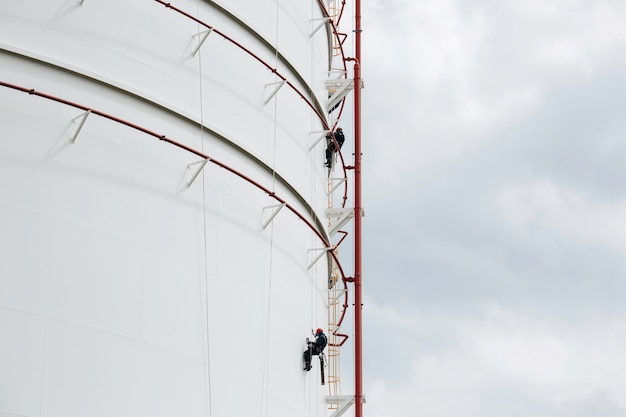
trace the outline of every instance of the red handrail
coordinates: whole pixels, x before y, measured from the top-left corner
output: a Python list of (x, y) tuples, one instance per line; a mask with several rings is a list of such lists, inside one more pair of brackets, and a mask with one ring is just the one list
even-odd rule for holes
[[(337, 125), (330, 127), (324, 117), (320, 114), (312, 103), (299, 91), (297, 87), (290, 82), (274, 68), (253, 52), (221, 31), (175, 6), (168, 2), (161, 0), (155, 0), (155, 1), (176, 12), (194, 21), (218, 34), (231, 43), (241, 49), (279, 77), (281, 80), (285, 81), (288, 86), (300, 96), (315, 113), (320, 120), (325, 129), (333, 131)], [(333, 135), (332, 137), (334, 142), (342, 164), (344, 178), (347, 178), (347, 169), (343, 155)], [(336, 25), (332, 20), (328, 20), (334, 35), (342, 47), (343, 43), (340, 39), (340, 34)], [(337, 325), (340, 326), (344, 319), (348, 305), (348, 297), (346, 293), (342, 313)], [(345, 76), (347, 79), (347, 67), (346, 63), (351, 58), (346, 58), (344, 52), (343, 47), (340, 48)], [(337, 263), (341, 273), (344, 286), (346, 285), (346, 277), (335, 253), (331, 254)], [(344, 192), (341, 206), (345, 208), (347, 201), (348, 185), (346, 180), (344, 187)], [(330, 17), (328, 11), (324, 5), (322, 0), (317, 1), (325, 17)], [(343, 0), (340, 14), (338, 21), (341, 19), (345, 6), (345, 0)], [(345, 97), (339, 110), (339, 117), (343, 111), (345, 103)], [(328, 242), (324, 241), (327, 246), (328, 248)]]
[(239, 171), (200, 151), (172, 139), (168, 137), (123, 119), (90, 107), (55, 96), (24, 87), (2, 81), (0, 81), (0, 86), (5, 87), (47, 99), (79, 109), (86, 111), (134, 129), (196, 155), (230, 172), (259, 189), (263, 191), (269, 196), (285, 206), (290, 211), (294, 214), (308, 226), (328, 249), (330, 254), (338, 265), (343, 280), (347, 279), (337, 256), (332, 249), (333, 245), (327, 240), (322, 233), (293, 206), (287, 202), (273, 191)]
[[(330, 126), (325, 118), (310, 101), (292, 82), (288, 81), (286, 77), (279, 73), (277, 69), (273, 67), (253, 52), (235, 40), (216, 28), (184, 11), (168, 2), (161, 0), (155, 0), (155, 1), (176, 12), (215, 32), (234, 45), (241, 49), (260, 63), (286, 83), (297, 95), (301, 97), (314, 112), (317, 116), (326, 130), (334, 130), (335, 126)], [(342, 164), (344, 175), (347, 179), (347, 170), (342, 153), (338, 150)], [(345, 207), (347, 196), (347, 183), (344, 188), (344, 193), (342, 207)], [(346, 59), (342, 48), (341, 47), (342, 61), (344, 65), (344, 70), (348, 71), (345, 63)], [(333, 29), (334, 34), (339, 38), (339, 34), (332, 20), (330, 23)], [(326, 17), (330, 16), (323, 5), (320, 0), (318, 0)], [(340, 115), (343, 110), (344, 97), (339, 114)], [(345, 1), (342, 5), (342, 11)]]

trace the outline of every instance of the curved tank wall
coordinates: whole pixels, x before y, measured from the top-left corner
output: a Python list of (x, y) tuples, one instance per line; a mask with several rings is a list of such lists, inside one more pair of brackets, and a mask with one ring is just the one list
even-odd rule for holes
[[(303, 373), (301, 355), (311, 328), (327, 325), (327, 262), (325, 256), (308, 269), (325, 237), (322, 218), (327, 204), (322, 145), (309, 149), (325, 126), (318, 109), (325, 98), (324, 81), (328, 67), (328, 43), (324, 30), (309, 38), (311, 21), (323, 15), (316, 1), (246, 0), (231, 6), (202, 0), (185, 0), (172, 5), (189, 14), (182, 14), (156, 0), (50, 0), (33, 3), (10, 0), (0, 3), (0, 82), (35, 90), (48, 98), (0, 85), (0, 279), (0, 416), (234, 416), (238, 415), (307, 416), (326, 415), (325, 393), (317, 372)], [(232, 172), (233, 169), (279, 196), (304, 218), (284, 208), (264, 227), (276, 209), (277, 199)], [(270, 98), (282, 74), (291, 82)], [(194, 57), (193, 52), (207, 30), (206, 23), (213, 29)], [(217, 161), (198, 171), (203, 154)], [(182, 146), (175, 146), (141, 129), (171, 138)], [(100, 111), (120, 120), (102, 117)]]

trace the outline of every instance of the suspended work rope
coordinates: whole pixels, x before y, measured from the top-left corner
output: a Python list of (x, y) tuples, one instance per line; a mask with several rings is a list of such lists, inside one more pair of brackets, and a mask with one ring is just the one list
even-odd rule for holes
[[(208, 265), (207, 207), (206, 185), (204, 169), (201, 176), (202, 191), (202, 200), (203, 242), (204, 280), (204, 310), (205, 316), (202, 320), (205, 322), (206, 344), (206, 368), (205, 373), (207, 393), (207, 401), (205, 415), (212, 417), (212, 407), (213, 403), (212, 399), (211, 378), (210, 341), (209, 288)], [(203, 154), (205, 150), (204, 142), (205, 142), (204, 114), (203, 87), (202, 51), (198, 51), (199, 102), (199, 111), (200, 115), (199, 120), (201, 150)], [(201, 15), (197, 4), (196, 10), (197, 16)]]
[[(262, 397), (259, 417), (267, 416), (269, 411), (269, 403), (268, 399), (269, 393), (270, 348), (271, 332), (271, 311), (272, 289), (274, 242), (274, 223), (273, 220), (270, 226), (269, 267), (266, 289), (265, 324), (265, 333), (264, 331), (265, 340), (263, 366)], [(273, 114), (274, 112), (272, 133), (273, 137), (272, 177), (271, 190), (275, 192), (276, 182), (277, 136), (277, 128), (278, 106), (279, 95), (275, 95), (273, 101)], [(275, 66), (278, 62), (278, 1), (276, 4), (276, 27)], [(275, 80), (278, 76), (274, 74)]]

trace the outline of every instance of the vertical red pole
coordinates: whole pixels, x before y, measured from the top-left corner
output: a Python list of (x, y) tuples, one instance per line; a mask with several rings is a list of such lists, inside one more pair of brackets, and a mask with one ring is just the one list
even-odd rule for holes
[(355, 205), (354, 209), (355, 229), (355, 246), (354, 250), (355, 262), (355, 274), (354, 278), (355, 292), (355, 411), (355, 417), (362, 417), (362, 400), (363, 396), (362, 383), (362, 234), (361, 167), (361, 53), (361, 23), (360, 0), (355, 0), (355, 55), (356, 61), (354, 67), (354, 121), (355, 143)]

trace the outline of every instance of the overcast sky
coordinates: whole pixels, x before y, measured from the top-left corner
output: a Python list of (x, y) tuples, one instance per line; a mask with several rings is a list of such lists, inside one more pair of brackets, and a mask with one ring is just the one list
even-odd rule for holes
[(478, 0), (363, 0), (363, 53), (364, 205), (366, 209), (364, 247), (365, 415), (380, 417), (622, 417), (626, 416), (626, 147), (626, 0), (534, 0), (512, 1)]

